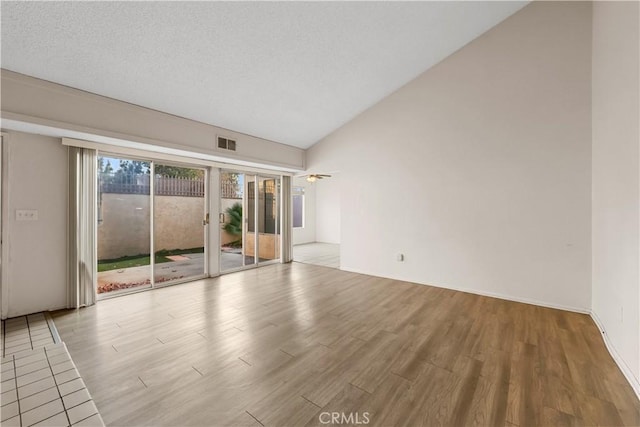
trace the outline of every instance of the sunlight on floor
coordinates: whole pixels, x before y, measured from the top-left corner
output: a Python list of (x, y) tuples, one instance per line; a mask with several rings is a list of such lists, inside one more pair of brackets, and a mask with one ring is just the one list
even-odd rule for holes
[(293, 246), (293, 260), (298, 262), (329, 267), (339, 269), (340, 267), (340, 244), (335, 244), (315, 242), (313, 243), (298, 245)]

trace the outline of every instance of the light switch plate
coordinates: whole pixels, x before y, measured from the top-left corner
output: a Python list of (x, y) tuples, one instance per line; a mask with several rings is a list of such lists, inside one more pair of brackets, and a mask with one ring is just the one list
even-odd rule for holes
[(16, 210), (16, 220), (19, 221), (37, 221), (38, 219), (38, 211), (36, 210)]

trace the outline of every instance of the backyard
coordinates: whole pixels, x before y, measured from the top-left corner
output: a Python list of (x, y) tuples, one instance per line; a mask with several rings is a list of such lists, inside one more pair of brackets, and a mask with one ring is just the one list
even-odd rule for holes
[[(98, 266), (98, 276), (97, 293), (102, 294), (108, 292), (147, 286), (151, 286), (151, 275), (150, 256), (143, 254), (136, 256), (128, 256), (110, 260), (100, 260)], [(202, 275), (204, 271), (204, 248), (184, 249), (158, 252), (155, 256), (155, 267), (152, 281), (156, 284)]]
[[(150, 254), (139, 254), (141, 255), (129, 256), (124, 256), (116, 259), (100, 260), (98, 262), (98, 272), (103, 272), (113, 270), (117, 270), (135, 267), (145, 266), (150, 264)], [(156, 264), (179, 261), (178, 256), (186, 254), (200, 253), (204, 253), (204, 247), (199, 248), (168, 250), (157, 251), (154, 261)]]
[(205, 273), (204, 238), (203, 218), (205, 214), (205, 169), (188, 168), (123, 158), (98, 157), (98, 234), (97, 239), (98, 271), (97, 290), (99, 294), (126, 289), (145, 287), (160, 283), (201, 276)]
[[(97, 293), (103, 294), (108, 292), (141, 287), (149, 287), (155, 284), (205, 275), (204, 239), (205, 231), (203, 220), (205, 213), (205, 170), (172, 166), (127, 159), (100, 157), (98, 164), (98, 274)], [(222, 172), (221, 177), (221, 206), (225, 215), (225, 221), (221, 229), (221, 240), (222, 252), (220, 260), (223, 270), (240, 267), (246, 263), (253, 263), (253, 258), (243, 260), (242, 245), (242, 174)], [(164, 249), (153, 254), (152, 247)], [(150, 268), (153, 255), (154, 269)]]

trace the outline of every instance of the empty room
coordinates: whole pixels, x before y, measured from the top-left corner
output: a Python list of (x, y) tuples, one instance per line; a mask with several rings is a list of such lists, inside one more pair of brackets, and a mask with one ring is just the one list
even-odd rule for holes
[(111, 2), (1, 2), (0, 206), (1, 426), (501, 426), (640, 426), (640, 3), (636, 1), (479, 1), (392, 2)]

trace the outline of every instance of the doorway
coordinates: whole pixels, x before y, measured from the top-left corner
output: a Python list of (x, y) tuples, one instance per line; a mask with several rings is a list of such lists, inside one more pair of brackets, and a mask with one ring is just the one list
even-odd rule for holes
[(293, 178), (292, 191), (293, 261), (340, 269), (340, 201), (341, 197), (340, 176), (339, 172), (332, 171), (330, 175), (325, 175), (320, 179), (309, 179), (307, 175)]
[(205, 190), (206, 170), (197, 168), (176, 166), (168, 164), (155, 164), (154, 173), (155, 178), (154, 193), (153, 227), (154, 233), (153, 241), (154, 253), (154, 284), (168, 283), (205, 276), (205, 256), (206, 226), (208, 222), (206, 215), (206, 195)]
[(228, 272), (279, 261), (281, 256), (280, 203), (281, 179), (277, 176), (259, 175), (230, 170), (222, 170), (220, 176), (220, 268), (221, 272)]
[(100, 154), (98, 158), (97, 179), (98, 186), (97, 209), (97, 257), (98, 261), (97, 292), (100, 297), (128, 292), (205, 277), (207, 273), (206, 257), (207, 235), (206, 194), (207, 170), (200, 168), (173, 164), (157, 163), (152, 160), (129, 158)]

